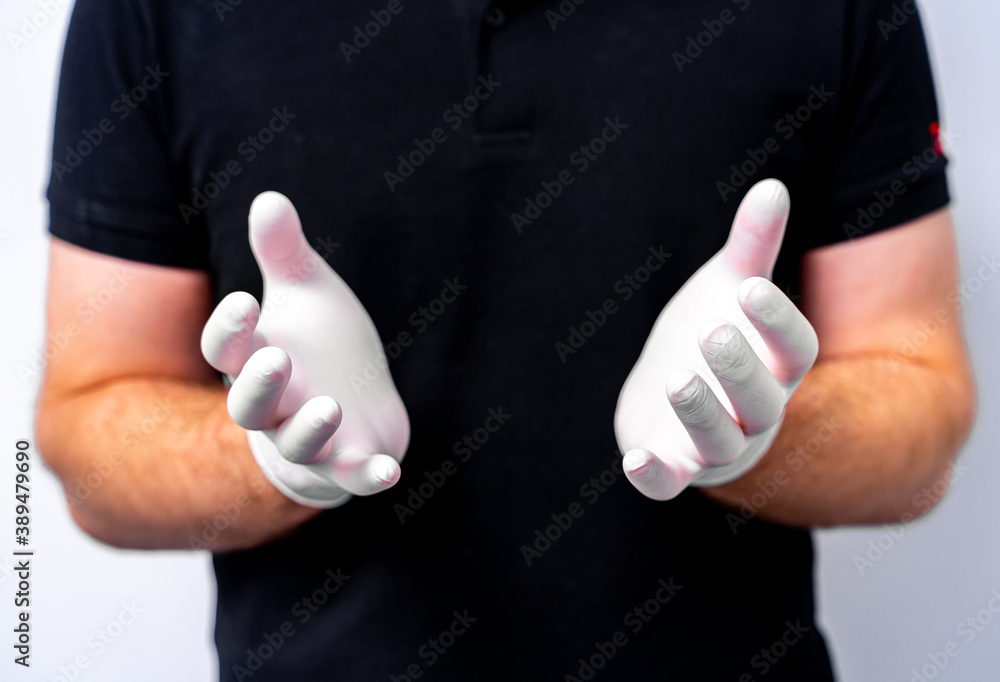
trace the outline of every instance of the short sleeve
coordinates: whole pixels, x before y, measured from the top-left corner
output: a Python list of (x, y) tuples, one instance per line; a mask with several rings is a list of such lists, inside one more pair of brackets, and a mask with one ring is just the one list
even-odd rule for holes
[(183, 200), (183, 177), (170, 153), (171, 148), (164, 103), (170, 86), (170, 70), (158, 50), (153, 16), (142, 1), (82, 0), (75, 5), (65, 45), (56, 107), (52, 167), (47, 194), (50, 208), (49, 232), (54, 236), (87, 249), (122, 258), (166, 266), (205, 268), (209, 260), (204, 226), (199, 220), (185, 220), (178, 208)]
[(908, 222), (948, 204), (949, 198), (945, 169), (947, 162), (942, 145), (938, 109), (928, 51), (916, 3), (891, 0), (848, 1), (848, 17), (845, 21), (845, 44), (842, 86), (844, 97), (837, 115), (829, 151), (831, 161), (827, 197), (828, 224), (818, 236), (820, 246), (859, 237)]

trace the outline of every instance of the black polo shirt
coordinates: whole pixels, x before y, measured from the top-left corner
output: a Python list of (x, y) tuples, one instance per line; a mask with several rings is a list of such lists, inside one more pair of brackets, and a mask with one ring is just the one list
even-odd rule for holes
[(875, 0), (805, 3), (788, 0), (487, 2), (480, 0), (177, 2), (91, 0), (77, 4), (69, 30), (58, 99), (50, 198), (52, 235), (96, 251), (151, 263), (209, 270), (216, 300), (237, 289), (261, 296), (262, 282), (247, 241), (247, 208), (261, 190), (281, 190), (297, 205), (309, 240), (360, 297), (383, 337), (394, 378), (411, 417), (412, 439), (396, 488), (326, 512), (280, 541), (248, 551), (215, 554), (219, 606), (216, 630), (222, 680), (374, 680), (830, 680), (828, 653), (814, 618), (813, 557), (810, 533), (731, 514), (692, 489), (666, 504), (644, 499), (622, 476), (612, 423), (618, 393), (662, 307), (691, 274), (724, 244), (738, 201), (753, 182), (775, 176), (789, 186), (793, 209), (774, 279), (795, 301), (804, 251), (902, 224), (948, 203), (933, 86), (920, 23), (912, 4)]

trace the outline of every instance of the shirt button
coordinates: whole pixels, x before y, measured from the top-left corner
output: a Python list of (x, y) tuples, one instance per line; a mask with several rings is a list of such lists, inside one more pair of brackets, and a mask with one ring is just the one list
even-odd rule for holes
[(484, 22), (490, 26), (497, 29), (504, 27), (506, 23), (506, 16), (503, 10), (499, 6), (491, 5), (486, 11), (483, 18)]

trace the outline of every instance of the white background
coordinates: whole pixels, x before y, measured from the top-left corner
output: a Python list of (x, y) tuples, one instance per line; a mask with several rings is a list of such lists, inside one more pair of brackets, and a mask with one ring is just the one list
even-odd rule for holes
[[(1000, 461), (994, 455), (1000, 434), (998, 400), (997, 326), (1000, 292), (999, 278), (984, 283), (966, 304), (966, 324), (980, 386), (980, 415), (961, 462), (968, 468), (945, 501), (930, 517), (911, 527), (819, 532), (819, 608), (842, 681), (915, 682), (914, 672), (927, 665), (928, 679), (970, 682), (1000, 679), (1000, 615), (987, 611), (993, 589), (1000, 593), (1000, 546), (995, 519), (1000, 518), (1000, 498), (994, 492), (1000, 477)], [(132, 681), (214, 680), (216, 663), (212, 640), (214, 588), (208, 554), (119, 552), (92, 541), (73, 526), (56, 480), (36, 465), (33, 486), (32, 544), (37, 550), (32, 577), (32, 669), (25, 671), (11, 662), (12, 595), (16, 588), (7, 549), (0, 556), (0, 644), (0, 680), (73, 680), (74, 659), (83, 654), (89, 667), (76, 672), (75, 680)], [(43, 345), (43, 303), (46, 266), (46, 204), (43, 196), (48, 176), (55, 89), (70, 7), (51, 1), (55, 16), (16, 52), (7, 37), (40, 9), (41, 1), (8, 1), (0, 11), (0, 160), (0, 257), (4, 314), (0, 368), (0, 447), (12, 451), (16, 439), (29, 437), (36, 381), (24, 381), (17, 372)], [(952, 141), (950, 175), (964, 280), (974, 279), (981, 259), (1000, 255), (996, 209), (1000, 51), (996, 45), (1000, 5), (969, 0), (929, 0), (921, 6), (933, 56), (943, 123)], [(143, 610), (103, 651), (95, 647), (99, 631), (118, 618), (125, 602)], [(961, 621), (978, 616), (984, 624), (970, 641), (956, 632)], [(953, 641), (959, 652), (939, 671), (928, 655), (943, 651)], [(11, 497), (0, 508), (0, 530), (13, 529)], [(12, 490), (12, 465), (0, 467), (0, 491)], [(859, 569), (856, 556), (873, 562)]]

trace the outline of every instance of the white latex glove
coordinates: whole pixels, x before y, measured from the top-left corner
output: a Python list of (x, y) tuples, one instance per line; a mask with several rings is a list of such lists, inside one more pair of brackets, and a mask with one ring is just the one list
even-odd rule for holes
[(689, 485), (718, 485), (735, 480), (752, 468), (772, 444), (781, 426), (787, 402), (816, 359), (819, 343), (814, 329), (792, 302), (769, 280), (780, 248), (789, 211), (789, 196), (783, 184), (773, 178), (756, 184), (742, 200), (725, 246), (702, 266), (669, 301), (657, 320), (638, 361), (621, 390), (615, 416), (615, 431), (627, 477), (642, 494), (659, 501), (673, 498)]
[[(264, 280), (263, 308), (248, 292), (233, 292), (221, 301), (205, 325), (200, 343), (207, 362), (233, 379), (227, 402), (232, 419), (245, 429), (256, 462), (275, 487), (297, 503), (316, 507), (336, 507), (355, 495), (369, 495), (391, 487), (401, 477), (399, 465), (409, 444), (410, 428), (408, 416), (386, 366), (381, 340), (368, 313), (348, 286), (311, 247), (302, 232), (297, 213), (288, 199), (277, 192), (264, 192), (253, 201), (249, 217), (249, 239)], [(371, 381), (372, 365), (384, 367)], [(371, 380), (352, 386), (352, 377)]]

